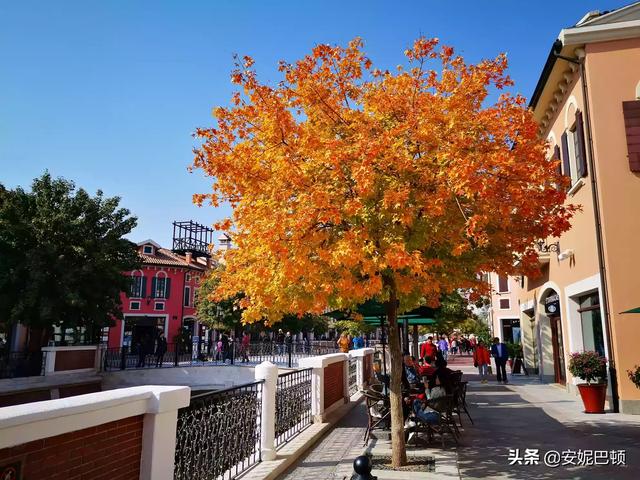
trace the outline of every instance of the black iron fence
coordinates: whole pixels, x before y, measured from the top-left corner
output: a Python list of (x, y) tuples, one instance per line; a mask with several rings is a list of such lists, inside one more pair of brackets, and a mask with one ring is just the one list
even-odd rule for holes
[(357, 358), (349, 358), (348, 363), (348, 393), (350, 397), (358, 391), (357, 378)]
[(103, 370), (108, 371), (141, 368), (157, 368), (177, 366), (192, 366), (257, 363), (268, 361), (291, 368), (295, 367), (300, 358), (338, 352), (336, 345), (332, 342), (256, 342), (245, 345), (238, 342), (231, 342), (219, 348), (217, 345), (202, 341), (189, 344), (168, 343), (166, 351), (160, 350), (154, 345), (138, 345), (104, 349), (101, 363)]
[(190, 405), (179, 410), (176, 439), (174, 480), (202, 480), (233, 479), (261, 460), (261, 400), (263, 380), (241, 386), (204, 394), (193, 396)]
[(275, 442), (276, 448), (290, 440), (311, 424), (312, 420), (311, 413), (311, 378), (312, 368), (289, 372), (278, 376), (276, 394), (275, 437)]
[(0, 354), (0, 379), (36, 376), (44, 375), (46, 355), (46, 352), (39, 351), (37, 352), (7, 352)]

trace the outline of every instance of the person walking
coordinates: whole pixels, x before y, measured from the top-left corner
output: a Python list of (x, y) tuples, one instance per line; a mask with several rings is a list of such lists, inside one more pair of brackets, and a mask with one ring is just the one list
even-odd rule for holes
[(246, 362), (245, 363), (249, 362), (249, 356), (248, 358), (249, 353), (250, 343), (250, 335), (246, 332), (244, 332), (242, 338), (241, 342), (242, 362)]
[(276, 339), (277, 354), (280, 355), (284, 352), (284, 348), (285, 335), (282, 329), (279, 329), (277, 334)]
[(162, 367), (164, 356), (167, 350), (167, 341), (163, 331), (160, 331), (157, 339), (156, 350), (156, 368)]
[(497, 336), (493, 340), (493, 344), (491, 348), (491, 354), (494, 358), (495, 363), (496, 365), (497, 381), (507, 384), (508, 382), (506, 371), (506, 365), (509, 356), (507, 347), (504, 343), (503, 344)]
[(488, 366), (490, 362), (490, 354), (488, 350), (483, 343), (479, 343), (473, 353), (473, 358), (474, 366), (478, 369), (481, 380), (481, 383), (487, 383), (488, 371)]
[(437, 345), (442, 357), (445, 361), (447, 360), (449, 347), (449, 343), (446, 338), (445, 335), (442, 335), (439, 340)]
[(437, 346), (433, 342), (433, 336), (428, 336), (427, 341), (420, 346), (420, 356), (424, 361), (424, 362), (428, 364), (435, 360), (436, 355), (437, 351)]

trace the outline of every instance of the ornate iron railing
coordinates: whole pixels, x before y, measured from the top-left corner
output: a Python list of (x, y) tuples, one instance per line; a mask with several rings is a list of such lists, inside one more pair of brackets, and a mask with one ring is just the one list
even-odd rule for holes
[(263, 381), (253, 383), (192, 397), (190, 405), (179, 410), (177, 427), (176, 440), (174, 480), (204, 480), (233, 479), (261, 460), (260, 434), (261, 430), (261, 400)]
[(357, 378), (357, 358), (349, 358), (348, 365), (348, 391), (350, 397), (358, 391)]
[(144, 345), (135, 345), (103, 349), (102, 368), (106, 371), (156, 367), (195, 366), (252, 363), (259, 363), (267, 361), (292, 368), (296, 366), (299, 359), (306, 357), (338, 352), (337, 348), (333, 342), (253, 342), (247, 346), (237, 342), (231, 342), (220, 350), (214, 342), (201, 341), (190, 344), (181, 344), (169, 343), (164, 353), (158, 352), (155, 342)]
[(37, 376), (44, 375), (44, 369), (46, 357), (46, 352), (39, 351), (37, 352), (6, 352), (0, 354), (0, 379), (10, 378)]
[(276, 397), (275, 442), (276, 448), (290, 440), (311, 424), (311, 376), (312, 368), (295, 371), (279, 375), (277, 382)]

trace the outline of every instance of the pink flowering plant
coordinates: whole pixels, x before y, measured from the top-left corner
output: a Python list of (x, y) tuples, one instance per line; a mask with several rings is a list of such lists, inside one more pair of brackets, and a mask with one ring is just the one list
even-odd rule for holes
[(627, 373), (629, 378), (634, 384), (637, 388), (640, 388), (640, 366), (636, 365), (633, 370), (627, 370)]
[(605, 357), (594, 351), (587, 351), (583, 352), (576, 352), (571, 354), (570, 357), (568, 369), (573, 376), (585, 380), (589, 384), (595, 381), (600, 384), (600, 380), (606, 377), (606, 370), (607, 360)]

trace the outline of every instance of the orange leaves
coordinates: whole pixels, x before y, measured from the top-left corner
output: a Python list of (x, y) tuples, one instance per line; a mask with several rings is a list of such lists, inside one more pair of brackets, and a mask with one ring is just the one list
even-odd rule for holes
[(202, 143), (194, 155), (194, 166), (214, 179), (211, 193), (193, 196), (196, 203), (230, 201), (234, 219), (220, 222), (217, 227), (226, 230), (233, 227), (236, 249), (226, 253), (219, 295), (244, 292), (245, 321), (277, 321), (283, 313), (322, 312), (325, 308), (344, 307), (374, 297), (387, 298), (382, 279), (393, 277), (403, 304), (437, 301), (439, 293), (476, 285), (475, 273), (495, 266), (513, 268), (514, 252), (520, 254), (522, 270), (537, 264), (530, 248), (532, 240), (565, 231), (576, 207), (564, 205), (565, 197), (552, 163), (546, 159), (545, 145), (537, 136), (537, 127), (522, 98), (503, 94), (493, 103), (487, 102), (489, 92), (510, 85), (505, 55), (469, 65), (449, 47), (439, 47), (437, 39), (419, 38), (406, 53), (409, 65), (398, 73), (376, 70), (358, 38), (345, 46), (317, 45), (310, 54), (293, 63), (280, 62), (281, 82), (272, 87), (259, 81), (251, 57), (237, 58), (231, 80), (239, 86), (229, 106), (215, 108), (216, 127), (196, 131)]

